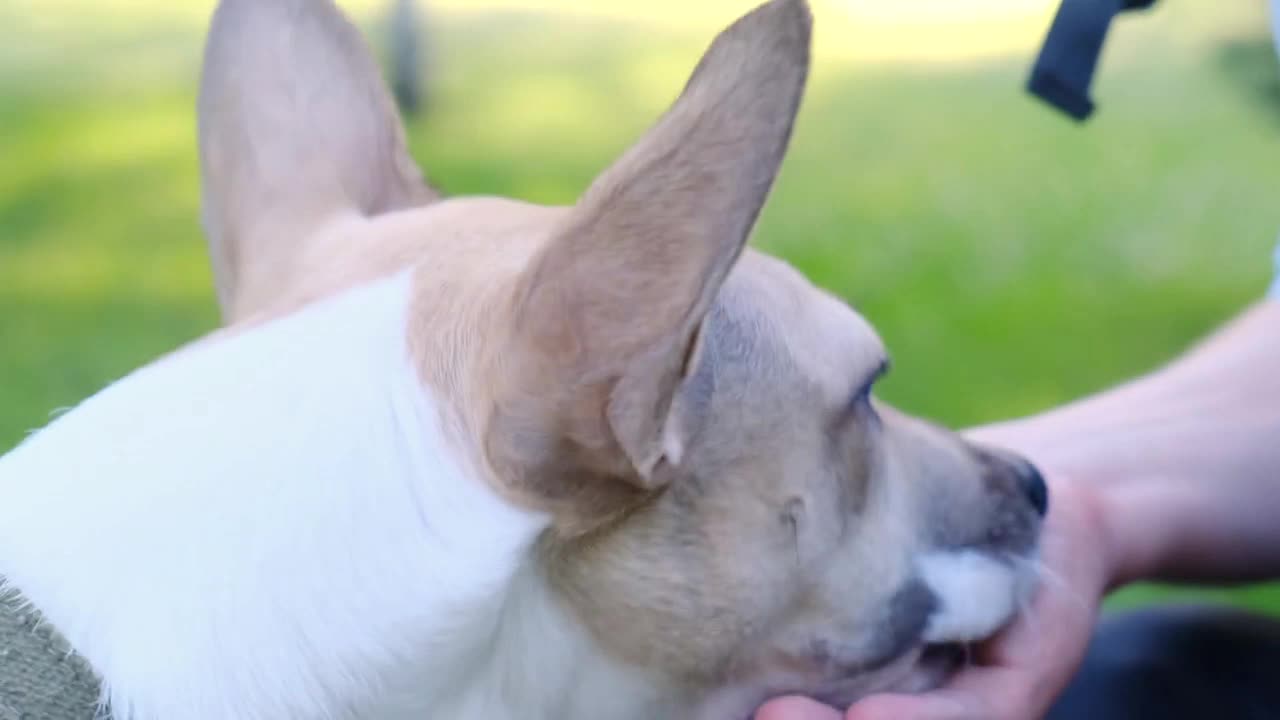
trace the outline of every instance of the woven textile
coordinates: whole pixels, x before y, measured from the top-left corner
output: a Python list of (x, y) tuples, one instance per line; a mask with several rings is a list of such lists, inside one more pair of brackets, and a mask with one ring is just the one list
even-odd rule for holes
[(64, 639), (49, 625), (11, 600), (0, 598), (0, 720), (92, 720), (105, 717), (105, 713), (98, 713), (99, 682), (85, 661), (71, 651)]

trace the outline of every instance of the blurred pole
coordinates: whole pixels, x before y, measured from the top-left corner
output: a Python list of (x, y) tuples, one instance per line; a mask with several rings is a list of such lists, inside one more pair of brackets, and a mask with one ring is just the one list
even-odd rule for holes
[(424, 30), (416, 0), (392, 0), (392, 5), (388, 14), (391, 81), (393, 93), (403, 113), (409, 116), (415, 116), (426, 110), (426, 92), (424, 74)]

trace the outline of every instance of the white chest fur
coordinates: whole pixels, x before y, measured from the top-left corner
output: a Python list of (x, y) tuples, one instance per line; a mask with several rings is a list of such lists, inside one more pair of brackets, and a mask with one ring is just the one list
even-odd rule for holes
[[(591, 649), (574, 624), (548, 604), (536, 579), (516, 598), (512, 582), (528, 572), (529, 546), (546, 521), (505, 504), (479, 480), (444, 436), (439, 409), (410, 366), (404, 337), (410, 280), (402, 276), (362, 288), (267, 325), (190, 349), (119, 381), (55, 421), (0, 460), (0, 575), (52, 622), (104, 677), (105, 692), (118, 718), (133, 720), (383, 717), (500, 717), (493, 711), (535, 689), (544, 703), (563, 697), (532, 677), (584, 662)], [(540, 641), (576, 655), (537, 664)]]

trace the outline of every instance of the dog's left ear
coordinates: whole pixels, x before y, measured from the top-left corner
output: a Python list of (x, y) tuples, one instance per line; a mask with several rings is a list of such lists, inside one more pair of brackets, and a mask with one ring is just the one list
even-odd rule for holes
[(554, 419), (573, 446), (600, 453), (620, 450), (627, 467), (613, 468), (634, 486), (649, 488), (661, 483), (656, 472), (663, 460), (676, 464), (687, 433), (671, 412), (681, 381), (694, 365), (700, 324), (741, 251), (769, 192), (785, 152), (806, 79), (810, 44), (810, 15), (803, 0), (774, 0), (739, 20), (714, 41), (675, 104), (662, 119), (591, 186), (522, 279), (515, 314), (521, 355), (542, 368), (540, 386), (524, 390), (554, 399)]

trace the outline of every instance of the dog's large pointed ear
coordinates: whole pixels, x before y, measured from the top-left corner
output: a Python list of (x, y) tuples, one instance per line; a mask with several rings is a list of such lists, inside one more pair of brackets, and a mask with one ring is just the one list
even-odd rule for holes
[(803, 0), (774, 0), (737, 21), (713, 42), (674, 105), (643, 138), (595, 180), (525, 276), (516, 302), (517, 336), (555, 380), (531, 392), (557, 394), (557, 415), (575, 446), (611, 446), (625, 456), (633, 483), (648, 488), (661, 482), (654, 475), (662, 460), (677, 464), (685, 433), (671, 411), (680, 383), (695, 363), (699, 328), (728, 273), (740, 255), (779, 170), (802, 95), (809, 63), (810, 14)]
[(401, 121), (375, 61), (359, 31), (332, 0), (221, 0), (215, 10), (205, 51), (198, 106), (203, 221), (209, 240), (219, 298), (228, 319), (251, 314), (301, 278), (313, 231), (325, 221), (350, 213), (369, 216), (427, 204), (438, 198), (409, 154)]

